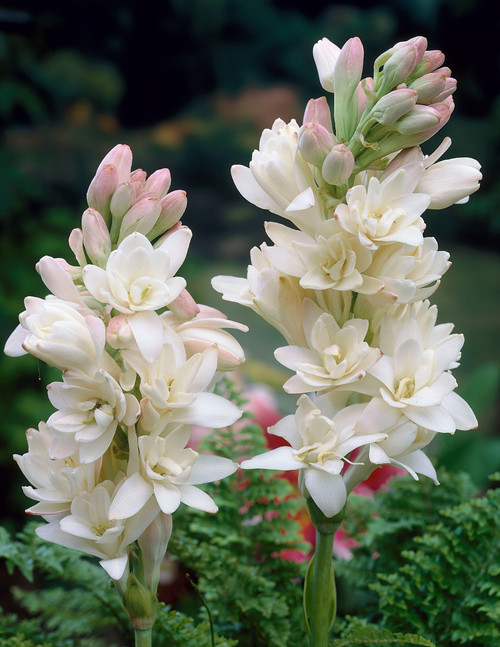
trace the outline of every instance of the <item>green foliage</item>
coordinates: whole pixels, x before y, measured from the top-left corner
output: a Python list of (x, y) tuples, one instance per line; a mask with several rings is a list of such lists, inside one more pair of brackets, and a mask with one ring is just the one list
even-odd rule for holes
[(396, 647), (405, 647), (411, 645), (415, 645), (425, 647), (436, 647), (435, 644), (426, 638), (414, 634), (404, 633), (393, 633), (392, 631), (375, 626), (357, 618), (349, 618), (348, 629), (343, 632), (342, 636), (331, 643), (331, 647), (371, 647), (393, 645)]
[(430, 637), (441, 645), (477, 645), (493, 647), (500, 643), (500, 512), (500, 489), (491, 489), (485, 496), (442, 510), (439, 521), (429, 526), (423, 535), (416, 538), (414, 549), (402, 551), (403, 565), (394, 573), (378, 573), (378, 581), (371, 588), (378, 593), (381, 613), (385, 624), (394, 629), (419, 631)]
[[(155, 646), (160, 647), (212, 647), (210, 627), (208, 622), (202, 622), (198, 624), (183, 614), (165, 607), (160, 610), (157, 622), (155, 626), (156, 630), (154, 641)], [(235, 647), (239, 642), (227, 639), (215, 634), (214, 639), (214, 645), (221, 647)]]

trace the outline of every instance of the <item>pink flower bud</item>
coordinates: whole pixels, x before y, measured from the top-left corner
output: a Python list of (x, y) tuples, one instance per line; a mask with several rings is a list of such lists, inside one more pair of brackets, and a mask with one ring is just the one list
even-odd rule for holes
[(419, 134), (414, 143), (420, 144), (428, 140), (444, 126), (449, 120), (454, 108), (454, 103), (453, 98), (450, 96), (443, 101), (427, 107), (437, 112), (439, 119), (437, 124)]
[(83, 240), (86, 252), (92, 263), (101, 267), (105, 267), (109, 256), (111, 252), (111, 240), (109, 232), (105, 222), (100, 213), (94, 209), (90, 208), (82, 214), (82, 222)]
[(440, 114), (430, 106), (425, 106), (417, 105), (409, 112), (393, 125), (394, 130), (403, 135), (412, 135), (427, 131), (429, 129), (434, 127), (440, 122)]
[(137, 169), (130, 174), (130, 181), (132, 197), (132, 201), (135, 202), (138, 200), (145, 189), (147, 173), (141, 169)]
[(83, 243), (83, 233), (81, 229), (77, 228), (72, 230), (69, 237), (68, 242), (70, 247), (74, 254), (77, 261), (82, 268), (87, 264), (87, 259), (85, 255)]
[(334, 110), (334, 119), (336, 126), (336, 135), (339, 140), (349, 140), (355, 131), (358, 119), (358, 107), (357, 103), (358, 93), (358, 85), (360, 81), (363, 68), (363, 46), (359, 38), (355, 37), (348, 40), (340, 52), (334, 72), (335, 99)]
[(346, 182), (350, 176), (353, 170), (355, 161), (351, 151), (343, 144), (339, 144), (332, 148), (332, 149), (324, 161), (322, 168), (322, 175), (327, 183), (337, 186)]
[(200, 313), (200, 309), (193, 298), (185, 288), (178, 297), (169, 303), (168, 308), (176, 315), (180, 318), (186, 320), (191, 319)]
[[(442, 68), (435, 72), (424, 75), (412, 82), (409, 87), (418, 92), (418, 104), (428, 105), (439, 102), (453, 93), (456, 88), (456, 80), (450, 78), (451, 71), (447, 68)], [(442, 100), (437, 98), (442, 96)]]
[(118, 173), (116, 167), (111, 164), (101, 164), (87, 191), (87, 201), (90, 207), (95, 209), (100, 212), (107, 223), (110, 219), (110, 205), (111, 199), (118, 185)]
[(426, 50), (427, 44), (427, 40), (423, 37), (417, 36), (405, 42), (396, 44), (392, 49), (392, 53), (384, 64), (382, 76), (378, 78), (382, 81), (376, 84), (376, 90), (379, 97), (389, 92), (407, 79), (423, 56)]
[(313, 56), (317, 69), (321, 85), (328, 92), (334, 92), (334, 87), (333, 74), (341, 49), (333, 43), (327, 38), (323, 38), (314, 45), (313, 50)]
[(145, 186), (145, 192), (150, 193), (159, 198), (163, 198), (168, 192), (171, 182), (171, 175), (169, 169), (160, 169), (151, 174), (147, 180)]
[(118, 183), (128, 181), (130, 175), (132, 160), (132, 153), (128, 145), (119, 144), (114, 147), (104, 158), (98, 167), (97, 172), (105, 165), (112, 165), (116, 168), (118, 176)]
[(131, 189), (130, 182), (125, 182), (120, 184), (119, 184), (111, 200), (110, 207), (113, 220), (117, 220), (121, 221), (125, 214), (132, 206)]
[(161, 212), (155, 225), (148, 234), (148, 238), (152, 240), (169, 230), (178, 222), (186, 210), (187, 202), (186, 192), (182, 190), (176, 190), (163, 197), (160, 202), (161, 208)]
[(411, 79), (415, 79), (426, 74), (434, 71), (441, 67), (445, 59), (444, 54), (439, 50), (427, 50), (424, 54), (411, 75)]
[[(367, 77), (358, 84), (357, 92), (358, 114), (358, 120), (360, 119), (365, 110), (369, 100), (370, 95), (373, 93), (373, 77)], [(376, 96), (373, 100), (375, 103)]]
[(311, 122), (318, 123), (331, 133), (333, 132), (331, 112), (326, 97), (321, 97), (317, 99), (309, 99), (304, 113), (303, 124)]
[(330, 151), (336, 143), (332, 135), (328, 130), (318, 123), (306, 123), (299, 129), (298, 142), (301, 154), (305, 161), (317, 166), (321, 165)]
[(385, 126), (394, 123), (413, 108), (417, 102), (417, 92), (407, 88), (401, 88), (388, 93), (378, 100), (371, 113), (374, 119)]
[(115, 349), (123, 349), (136, 348), (136, 342), (128, 321), (127, 315), (121, 314), (110, 319), (106, 332), (106, 339), (110, 346)]
[(148, 196), (135, 203), (129, 210), (123, 218), (119, 232), (118, 243), (122, 241), (129, 235), (134, 232), (138, 232), (145, 235), (149, 233), (157, 221), (161, 211), (160, 199), (152, 196)]

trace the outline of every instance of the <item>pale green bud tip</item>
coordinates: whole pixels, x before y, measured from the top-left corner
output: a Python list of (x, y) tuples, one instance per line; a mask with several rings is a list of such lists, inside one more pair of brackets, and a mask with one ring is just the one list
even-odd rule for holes
[(322, 174), (325, 181), (334, 186), (338, 186), (346, 182), (350, 176), (354, 168), (355, 160), (353, 155), (349, 149), (343, 144), (339, 144), (332, 148), (324, 161), (322, 168)]
[[(384, 64), (383, 71), (378, 77), (376, 85), (376, 90), (379, 96), (381, 96), (396, 88), (399, 84), (404, 82), (413, 71), (422, 58), (426, 50), (427, 44), (427, 40), (423, 37), (418, 36), (406, 41), (395, 45), (390, 55)], [(384, 59), (384, 54), (379, 60)]]
[(403, 88), (395, 90), (384, 96), (377, 102), (372, 112), (372, 116), (380, 123), (385, 125), (394, 123), (413, 108), (416, 104), (418, 95), (416, 91), (408, 88)]
[(335, 144), (333, 136), (328, 130), (318, 123), (305, 123), (301, 128), (298, 135), (298, 143), (303, 159), (310, 163), (318, 166), (322, 164), (328, 154)]
[(310, 99), (307, 104), (304, 114), (303, 120), (303, 124), (312, 122), (320, 124), (331, 133), (333, 132), (332, 119), (331, 112), (326, 97), (321, 97), (317, 99)]
[(128, 578), (127, 587), (123, 596), (122, 603), (127, 614), (134, 629), (143, 630), (149, 629), (154, 623), (156, 618), (158, 606), (156, 596), (147, 589), (139, 581), (133, 572)]

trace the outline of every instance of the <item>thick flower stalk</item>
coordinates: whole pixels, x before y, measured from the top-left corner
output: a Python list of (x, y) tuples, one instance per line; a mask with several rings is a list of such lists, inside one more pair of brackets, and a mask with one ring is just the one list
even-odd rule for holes
[(126, 145), (117, 145), (102, 161), (87, 193), (89, 207), (82, 216), (82, 227), (71, 232), (69, 243), (78, 265), (45, 256), (36, 266), (50, 293), (45, 299), (27, 297), (19, 325), (6, 343), (5, 352), (13, 356), (29, 353), (62, 371), (62, 380), (48, 385), (49, 400), (56, 410), (38, 429), (27, 430), (28, 452), (14, 457), (31, 485), (24, 487), (25, 494), (37, 502), (27, 511), (48, 521), (36, 530), (40, 538), (96, 556), (116, 584), (136, 634), (136, 645), (149, 645), (157, 608), (156, 595), (161, 565), (172, 529), (172, 515), (181, 503), (211, 513), (218, 511), (215, 503), (198, 485), (229, 476), (238, 466), (227, 458), (201, 454), (188, 447), (192, 425), (220, 428), (234, 423), (243, 413), (234, 404), (211, 391), (222, 371), (235, 370), (245, 359), (240, 345), (225, 328), (246, 330), (246, 326), (227, 320), (221, 312), (196, 303), (187, 291), (185, 279), (177, 275), (187, 253), (192, 233), (179, 222), (187, 204), (184, 191), (169, 192), (170, 172), (164, 168), (147, 177), (141, 169), (131, 172), (132, 154)]
[(478, 423), (468, 404), (455, 392), (457, 384), (450, 372), (458, 365), (463, 339), (450, 324), (436, 324), (437, 309), (428, 302), (450, 265), (448, 252), (439, 251), (436, 240), (425, 236), (425, 211), (463, 202), (479, 187), (480, 165), (471, 158), (440, 160), (452, 142), (448, 138), (427, 158), (419, 146), (446, 124), (452, 112), (455, 82), (441, 52), (428, 50), (426, 38), (417, 37), (395, 45), (376, 59), (372, 77), (362, 79), (363, 47), (359, 38), (350, 39), (341, 49), (324, 37), (314, 46), (313, 54), (322, 87), (333, 96), (333, 115), (326, 97), (308, 101), (302, 125), (293, 120), (288, 125), (279, 118), (264, 133), (248, 167), (234, 166), (231, 174), (240, 193), (250, 202), (284, 219), (286, 223), (268, 222), (265, 230), (272, 243), (253, 248), (246, 278), (216, 276), (212, 283), (224, 298), (252, 308), (284, 335), (287, 344), (275, 350), (275, 358), (293, 373), (283, 386), (287, 392), (299, 395), (297, 411), (269, 429), (290, 444), (244, 461), (242, 467), (299, 471), (299, 484), (317, 531), (317, 551), (306, 578), (304, 604), (313, 647), (326, 647), (335, 609), (330, 547), (349, 493), (380, 465), (391, 463), (406, 470), (417, 480), (420, 473), (437, 481), (435, 468), (422, 450), (438, 434), (473, 429)]

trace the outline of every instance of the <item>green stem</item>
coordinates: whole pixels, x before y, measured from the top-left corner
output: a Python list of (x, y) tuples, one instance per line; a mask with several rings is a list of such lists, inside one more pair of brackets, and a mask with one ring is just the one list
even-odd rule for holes
[(142, 630), (136, 629), (134, 630), (135, 642), (135, 647), (152, 647), (152, 628), (148, 628), (150, 629)]
[(333, 557), (332, 553), (333, 547), (334, 533), (326, 533), (316, 530), (316, 544), (313, 564), (310, 617), (311, 639), (311, 647), (327, 647), (329, 631), (334, 622), (336, 611), (336, 595), (333, 568)]

